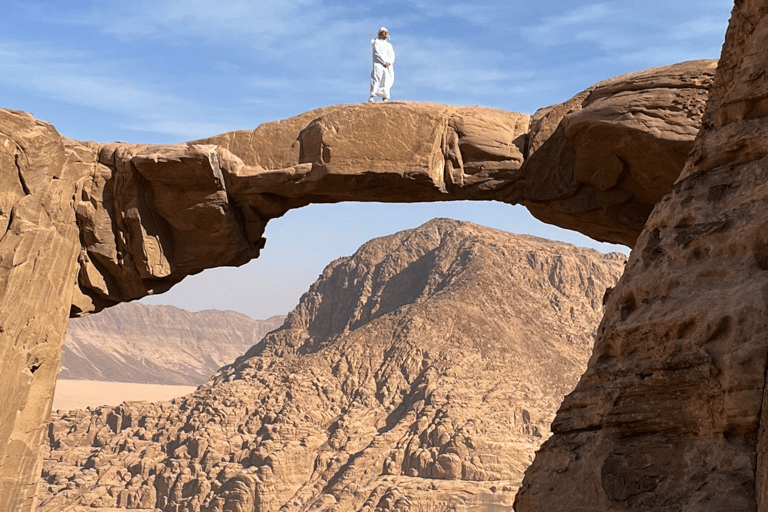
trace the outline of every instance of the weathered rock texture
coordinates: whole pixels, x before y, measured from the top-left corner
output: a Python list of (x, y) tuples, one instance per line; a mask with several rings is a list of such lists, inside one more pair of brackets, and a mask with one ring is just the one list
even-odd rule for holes
[(282, 325), (285, 317), (281, 315), (264, 320), (254, 320), (245, 315), (232, 311), (209, 310), (193, 313), (170, 306), (152, 306), (139, 303), (126, 303), (107, 309), (99, 314), (71, 319), (63, 348), (58, 378), (196, 386), (204, 383), (220, 368), (245, 352), (270, 331)]
[[(247, 131), (236, 131), (196, 142), (226, 148), (250, 166), (275, 170), (248, 177), (253, 171), (237, 172), (248, 192), (244, 194), (260, 219), (311, 203), (345, 200), (399, 201), (419, 190), (419, 201), (446, 200), (446, 194), (459, 199), (489, 199), (527, 206), (541, 220), (582, 232), (595, 239), (632, 246), (655, 203), (668, 192), (684, 164), (699, 126), (717, 61), (702, 59), (615, 77), (593, 86), (564, 103), (543, 109), (532, 117), (490, 109), (429, 106), (429, 113), (392, 102), (385, 115), (364, 105), (342, 109), (330, 107)], [(400, 162), (400, 171), (393, 173), (392, 162)], [(371, 140), (377, 143), (361, 154)], [(354, 174), (354, 190), (347, 183)], [(268, 188), (269, 198), (260, 190)]]
[[(528, 203), (525, 190), (568, 189), (573, 179), (567, 165), (559, 173), (541, 173), (524, 167), (524, 154), (543, 155), (547, 113), (540, 117), (531, 144), (527, 143), (530, 117), (526, 115), (477, 107), (468, 108), (394, 102), (330, 107), (256, 128), (179, 146), (83, 143), (63, 138), (50, 126), (20, 112), (0, 110), (0, 305), (1, 389), (0, 424), (0, 508), (29, 510), (32, 505), (35, 478), (39, 469), (38, 446), (47, 419), (68, 312), (76, 316), (166, 290), (185, 277), (215, 266), (240, 265), (259, 255), (266, 221), (309, 202), (364, 201), (427, 201), (461, 199), (481, 199)], [(670, 81), (655, 89), (654, 79), (631, 77), (632, 86), (622, 89), (620, 79), (604, 90), (633, 104), (644, 104), (645, 119), (654, 118), (636, 151), (650, 152), (657, 140), (663, 162), (669, 162), (668, 120), (676, 127), (682, 118), (695, 127), (703, 93), (691, 93), (690, 63), (681, 66), (680, 93), (670, 94)], [(573, 217), (577, 228), (597, 239), (630, 243), (640, 231), (639, 223), (626, 222), (637, 203), (625, 192), (605, 195), (587, 193), (594, 201), (571, 200), (560, 193), (530, 196), (540, 211), (551, 199), (554, 222)], [(639, 131), (626, 129), (630, 123), (607, 108), (594, 110), (592, 120), (602, 111), (611, 119), (596, 130), (605, 144), (589, 146), (589, 158), (601, 164), (612, 159), (594, 152), (597, 147), (630, 163), (630, 170), (614, 180), (621, 190), (634, 190), (625, 181), (635, 176), (653, 176), (653, 172), (633, 168), (628, 141)], [(605, 193), (609, 171), (591, 170), (577, 157), (573, 172), (580, 189), (590, 186)], [(604, 135), (611, 126), (629, 138)], [(633, 98), (657, 95), (658, 104)], [(710, 74), (710, 63), (701, 63), (702, 77)], [(674, 72), (662, 67), (660, 77), (668, 77)], [(566, 160), (556, 153), (551, 166)], [(637, 83), (657, 91), (646, 93)]]
[(654, 206), (671, 188), (691, 151), (691, 142), (699, 129), (709, 86), (714, 75), (716, 61), (694, 61), (624, 75), (596, 84), (564, 103), (539, 110), (533, 118), (523, 170), (526, 180), (523, 201), (532, 214), (543, 221), (586, 233), (597, 239), (632, 246)]
[(41, 512), (66, 510), (74, 506), (200, 511), (400, 510), (419, 511), (508, 509), (535, 449), (548, 435), (549, 424), (562, 397), (576, 383), (590, 354), (606, 288), (616, 285), (626, 257), (447, 220), (434, 220), (417, 229), (370, 241), (352, 256), (331, 263), (281, 327), (191, 395), (168, 404), (129, 403), (92, 412), (77, 411), (54, 417), (50, 432), (51, 449), (43, 473)]
[(63, 339), (73, 298), (81, 246), (73, 207), (76, 183), (83, 173), (81, 167), (71, 164), (70, 155), (66, 155), (60, 137), (50, 125), (35, 121), (29, 115), (0, 110), (0, 272), (0, 426), (0, 510), (31, 510), (37, 485), (30, 477), (41, 470), (39, 445), (44, 439)]
[(768, 462), (766, 458), (766, 361), (768, 353), (768, 93), (768, 4), (764, 1), (738, 1), (734, 10), (700, 134), (688, 163), (671, 191), (655, 208), (643, 231), (619, 286), (611, 293), (589, 368), (574, 392), (566, 398), (553, 424), (554, 434), (537, 456), (516, 501), (517, 512), (552, 511), (705, 511), (762, 512), (768, 510)]

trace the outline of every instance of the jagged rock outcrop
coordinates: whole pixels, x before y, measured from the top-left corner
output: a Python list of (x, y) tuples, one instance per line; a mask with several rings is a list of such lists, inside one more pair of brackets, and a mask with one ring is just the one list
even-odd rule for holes
[(416, 229), (373, 240), (348, 257), (332, 262), (280, 327), (191, 395), (170, 403), (127, 403), (115, 408), (102, 407), (93, 412), (74, 411), (54, 418), (50, 432), (51, 449), (44, 466), (40, 512), (65, 510), (72, 506), (201, 511), (405, 510), (417, 511), (466, 510), (509, 507), (534, 450), (548, 435), (549, 424), (562, 397), (576, 383), (589, 356), (605, 290), (617, 282), (626, 257), (447, 220), (434, 220)]
[(0, 390), (0, 510), (31, 510), (37, 486), (31, 477), (41, 470), (39, 445), (44, 441), (62, 344), (72, 303), (81, 249), (74, 209), (75, 183), (82, 175), (80, 167), (69, 165), (60, 137), (50, 125), (35, 121), (29, 115), (11, 112), (0, 112), (0, 248)]
[[(394, 102), (390, 104), (335, 106), (259, 127), (255, 131), (237, 132), (194, 143), (172, 146), (85, 143), (63, 138), (50, 126), (23, 112), (0, 110), (0, 298), (0, 388), (4, 389), (0, 405), (0, 507), (29, 511), (34, 499), (34, 482), (39, 469), (38, 450), (48, 416), (68, 313), (76, 316), (166, 290), (185, 277), (215, 266), (237, 266), (257, 257), (264, 243), (263, 234), (267, 221), (308, 202), (363, 201), (427, 201), (461, 199), (483, 199), (525, 203), (525, 192), (536, 179), (554, 188), (563, 188), (556, 177), (526, 171), (523, 165), (529, 128), (527, 115), (482, 108)], [(609, 205), (601, 204), (597, 193), (595, 202), (570, 209), (555, 205), (564, 216), (571, 210), (586, 234), (605, 240), (633, 240), (639, 228), (607, 213), (616, 210), (615, 197)], [(669, 131), (661, 128), (669, 117), (676, 125), (680, 108), (690, 113), (689, 122), (695, 126), (698, 107), (690, 102), (679, 106), (678, 97), (663, 87), (654, 111), (658, 118), (648, 131), (653, 136)], [(617, 225), (627, 229), (622, 239), (613, 239)], [(606, 153), (621, 155), (623, 150), (604, 145)], [(625, 99), (644, 92), (629, 89), (622, 93)], [(687, 78), (680, 88), (690, 89)], [(624, 123), (612, 123), (625, 131)]]
[(533, 215), (546, 222), (585, 233), (596, 239), (633, 246), (654, 205), (669, 191), (684, 165), (701, 122), (709, 87), (714, 75), (716, 61), (693, 61), (624, 75), (598, 83), (564, 103), (539, 110), (532, 119), (523, 174), (527, 177), (523, 202)]
[(208, 310), (194, 313), (170, 306), (154, 306), (138, 303), (125, 303), (105, 310), (101, 314), (71, 319), (63, 348), (58, 378), (196, 386), (202, 384), (220, 368), (245, 352), (270, 331), (282, 325), (285, 318), (282, 314), (265, 320), (254, 320), (247, 316), (233, 311)]
[(764, 1), (737, 1), (695, 149), (672, 191), (656, 206), (632, 254), (625, 275), (610, 296), (589, 368), (574, 391), (565, 400), (552, 426), (554, 434), (537, 455), (516, 501), (517, 512), (559, 511), (762, 512), (768, 510), (766, 379), (768, 302), (768, 90), (768, 4)]

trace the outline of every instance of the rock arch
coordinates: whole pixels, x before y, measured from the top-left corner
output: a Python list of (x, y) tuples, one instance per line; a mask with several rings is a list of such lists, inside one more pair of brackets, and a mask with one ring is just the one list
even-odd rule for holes
[(0, 482), (0, 509), (32, 510), (39, 471), (39, 446), (44, 436), (67, 318), (166, 290), (185, 277), (215, 266), (242, 264), (258, 256), (266, 223), (293, 208), (316, 202), (363, 201), (411, 202), (469, 199), (522, 203), (543, 220), (580, 231), (599, 240), (633, 245), (654, 205), (672, 188), (696, 136), (715, 65), (714, 61), (697, 61), (630, 74), (596, 84), (567, 102), (539, 111), (533, 116), (482, 108), (399, 102), (328, 107), (246, 131), (233, 132), (176, 146), (82, 143), (60, 136), (53, 127), (19, 111), (0, 110), (0, 317)]

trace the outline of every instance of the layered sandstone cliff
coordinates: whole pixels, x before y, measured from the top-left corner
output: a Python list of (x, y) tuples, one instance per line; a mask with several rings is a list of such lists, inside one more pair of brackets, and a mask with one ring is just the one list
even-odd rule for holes
[(434, 220), (419, 228), (368, 242), (352, 256), (332, 262), (281, 327), (191, 395), (167, 404), (130, 403), (89, 412), (77, 411), (55, 416), (50, 432), (51, 449), (43, 472), (41, 511), (59, 511), (75, 506), (201, 511), (354, 510), (484, 510), (508, 507), (537, 446), (549, 435), (549, 424), (562, 398), (576, 383), (590, 353), (605, 290), (614, 285), (623, 269), (625, 257), (446, 220)]
[(283, 323), (285, 317), (281, 315), (264, 320), (254, 320), (247, 316), (233, 311), (208, 310), (194, 313), (169, 306), (152, 306), (139, 303), (126, 303), (108, 309), (97, 315), (71, 319), (63, 348), (58, 378), (103, 381), (147, 383), (170, 385), (200, 385), (221, 367), (229, 363), (259, 341), (263, 336)]

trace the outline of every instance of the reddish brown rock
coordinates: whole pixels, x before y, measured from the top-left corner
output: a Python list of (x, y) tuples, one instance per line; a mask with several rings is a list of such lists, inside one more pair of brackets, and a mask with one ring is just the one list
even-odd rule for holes
[(106, 306), (165, 291), (185, 277), (215, 266), (238, 266), (257, 256), (262, 243), (261, 231), (248, 238), (240, 225), (236, 208), (230, 203), (215, 146), (162, 146), (111, 144), (89, 148), (72, 143), (82, 164), (89, 169), (89, 175), (83, 180), (76, 200), (75, 209), (82, 236), (83, 250), (80, 256), (79, 286), (73, 304), (74, 314), (81, 314), (99, 310)]
[(530, 116), (482, 107), (456, 107), (432, 104), (392, 102), (384, 105), (345, 105), (320, 109), (287, 120), (264, 124), (252, 131), (238, 131), (195, 142), (223, 147), (222, 166), (229, 169), (228, 182), (230, 194), (245, 202), (262, 218), (271, 218), (282, 214), (289, 209), (315, 203), (337, 202), (346, 200), (388, 202), (500, 198), (504, 189), (520, 185), (523, 176), (520, 172)]
[(516, 501), (517, 512), (552, 511), (716, 511), (751, 512), (768, 510), (765, 387), (768, 350), (768, 234), (768, 72), (768, 4), (748, 1), (736, 4), (699, 136), (687, 165), (670, 193), (656, 206), (632, 254), (625, 275), (610, 296), (589, 368), (572, 394), (566, 398), (553, 424), (554, 434), (537, 455)]
[(620, 243), (632, 247), (654, 205), (670, 190), (687, 158), (700, 125), (708, 90), (713, 78), (717, 60), (687, 62), (628, 74), (598, 83), (564, 103), (539, 110), (533, 117), (524, 169), (526, 180), (523, 204), (540, 220), (585, 233), (598, 240)]
[[(610, 214), (616, 203), (607, 196), (594, 196), (589, 205), (566, 211), (563, 200), (541, 204), (542, 191), (578, 187), (562, 176), (522, 169), (530, 116), (484, 108), (395, 102), (376, 106), (366, 104), (329, 107), (247, 131), (233, 132), (181, 146), (107, 144), (98, 148), (98, 158), (84, 146), (68, 143), (91, 173), (83, 182), (76, 209), (84, 244), (79, 282), (73, 307), (79, 315), (116, 303), (164, 291), (184, 277), (212, 266), (238, 265), (258, 256), (266, 223), (291, 209), (311, 204), (352, 200), (395, 202), (482, 199), (531, 204), (534, 209), (548, 208), (563, 226), (570, 223), (592, 237), (631, 244), (640, 226)], [(649, 136), (633, 125), (634, 133), (627, 134), (615, 127), (619, 100), (613, 104), (590, 110), (590, 123), (603, 116), (612, 141), (622, 140), (622, 149), (643, 153), (657, 141), (659, 161), (665, 163), (666, 139), (658, 135), (678, 131), (677, 150), (690, 146), (698, 119), (692, 115), (686, 128), (677, 117), (670, 115), (668, 125), (656, 120)], [(634, 82), (610, 81), (596, 91), (626, 88), (663, 78), (672, 83), (671, 74), (678, 69), (685, 74), (679, 82), (706, 83), (710, 62), (681, 65), (638, 75)], [(642, 181), (635, 175), (651, 173), (653, 159), (644, 156), (619, 188)], [(649, 203), (662, 194), (661, 189), (638, 191), (637, 185), (634, 191), (617, 193), (624, 198), (644, 196)], [(658, 110), (666, 98), (670, 112), (678, 98), (674, 93), (662, 98), (654, 92), (641, 91), (655, 99)], [(670, 183), (680, 170), (670, 164), (664, 170)], [(539, 166), (548, 146), (544, 146), (532, 155)], [(540, 122), (532, 147), (539, 143), (545, 131)], [(700, 88), (690, 88), (699, 92), (688, 102), (703, 101)], [(553, 163), (563, 161), (559, 155), (551, 155)], [(594, 143), (589, 154), (599, 154)], [(605, 146), (611, 155), (616, 146)], [(183, 179), (185, 187), (175, 186)]]
[(66, 151), (60, 136), (50, 125), (34, 120), (28, 113), (0, 110), (0, 221), (0, 377), (0, 510), (32, 510), (37, 485), (28, 478), (40, 471), (39, 447), (44, 438), (50, 411), (62, 340), (66, 329), (77, 271), (77, 258), (80, 251), (79, 234), (74, 215), (73, 200), (77, 181), (83, 174), (78, 166), (69, 165), (72, 155)]

